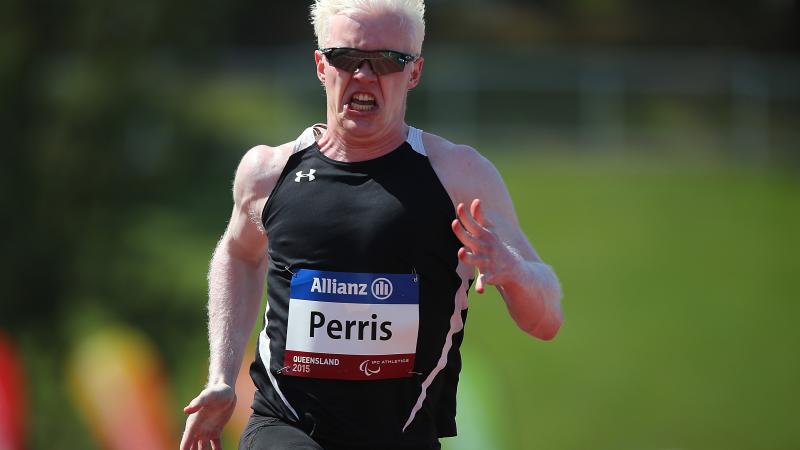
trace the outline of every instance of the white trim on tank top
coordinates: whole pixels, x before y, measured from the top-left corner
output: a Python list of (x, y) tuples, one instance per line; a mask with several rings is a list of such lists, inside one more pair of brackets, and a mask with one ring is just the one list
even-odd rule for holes
[[(295, 141), (292, 153), (296, 153), (310, 146), (325, 131), (325, 124), (315, 124), (305, 129)], [(422, 138), (422, 130), (411, 126), (409, 126), (408, 135), (406, 141), (411, 145), (412, 149), (423, 156), (427, 156), (427, 155)]]
[(408, 135), (406, 140), (416, 152), (424, 156), (427, 156), (425, 148), (422, 139), (422, 130), (411, 126), (409, 127)]

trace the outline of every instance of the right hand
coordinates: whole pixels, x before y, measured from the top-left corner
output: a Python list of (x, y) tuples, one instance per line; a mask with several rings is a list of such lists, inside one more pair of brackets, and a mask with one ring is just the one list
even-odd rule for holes
[(222, 450), (220, 437), (224, 427), (232, 415), (236, 404), (236, 396), (234, 388), (226, 384), (221, 383), (208, 386), (184, 408), (184, 412), (189, 415), (181, 441), (180, 450), (209, 450), (205, 443), (210, 443), (210, 449), (217, 450)]

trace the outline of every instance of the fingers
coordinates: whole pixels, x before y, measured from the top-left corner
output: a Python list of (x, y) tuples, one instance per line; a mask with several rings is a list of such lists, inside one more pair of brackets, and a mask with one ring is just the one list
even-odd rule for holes
[(187, 420), (181, 442), (180, 449), (183, 450), (203, 450), (203, 442), (198, 440), (199, 434), (199, 427), (198, 420), (199, 416), (194, 414), (203, 408), (205, 399), (203, 393), (194, 399), (184, 408), (184, 412), (190, 415)]
[(190, 423), (191, 418), (187, 421), (186, 428), (182, 436), (180, 447), (180, 450), (195, 450), (195, 442), (192, 441), (190, 437), (193, 432), (193, 425), (194, 424)]
[(184, 433), (181, 442), (180, 450), (222, 450), (220, 435), (225, 424), (228, 420), (235, 406), (236, 400), (235, 393), (231, 387), (220, 384), (206, 388), (183, 409), (189, 415), (187, 419)]
[(486, 282), (486, 277), (480, 268), (484, 266), (486, 258), (478, 256), (463, 247), (458, 250), (458, 258), (465, 263), (473, 266), (478, 269), (478, 276), (475, 283), (475, 289), (478, 294), (484, 294)]
[(475, 289), (478, 294), (483, 294), (484, 292), (485, 287), (484, 280), (484, 274), (480, 272), (479, 273), (476, 282), (476, 284)]
[(476, 222), (483, 227), (488, 229), (493, 225), (486, 216), (485, 216), (480, 199), (475, 198), (470, 205), (470, 214), (474, 217)]
[[(220, 438), (211, 439), (210, 441), (193, 439), (189, 440), (185, 436), (181, 443), (180, 450), (222, 450), (222, 447)], [(209, 445), (205, 445), (207, 441)]]
[(205, 402), (206, 397), (203, 392), (195, 398), (183, 409), (186, 414), (191, 414), (196, 412), (200, 410)]
[(201, 408), (202, 410), (202, 405), (195, 405), (191, 404), (184, 407), (183, 411), (187, 414), (192, 414), (199, 411)]
[(180, 450), (196, 450), (196, 441), (192, 440), (189, 439), (188, 434), (189, 433), (184, 433), (181, 443), (180, 448)]
[(203, 405), (189, 405), (182, 409), (187, 414), (193, 414), (202, 409), (203, 409)]
[(191, 414), (200, 411), (202, 408), (207, 406), (214, 407), (223, 399), (221, 391), (206, 388), (183, 409), (186, 414)]
[(458, 219), (455, 219), (451, 224), (451, 228), (454, 233), (461, 243), (473, 250), (479, 245), (478, 241), (471, 235), (469, 234)]
[(480, 294), (484, 293), (487, 281), (484, 270), (487, 266), (488, 260), (487, 246), (492, 242), (490, 228), (492, 224), (485, 214), (480, 199), (476, 198), (471, 201), (468, 210), (464, 203), (459, 203), (456, 208), (457, 219), (450, 224), (455, 236), (465, 245), (458, 252), (458, 258), (465, 263), (479, 269), (475, 284), (475, 291)]
[(476, 222), (472, 214), (468, 211), (466, 207), (463, 203), (459, 203), (456, 209), (456, 213), (459, 220), (468, 233), (477, 238), (480, 238), (482, 234), (486, 232), (486, 231), (480, 224)]
[(478, 268), (478, 276), (476, 282), (476, 292), (482, 294), (484, 291), (484, 275), (481, 270), (481, 268), (485, 262), (485, 258), (478, 256), (463, 247), (458, 250), (458, 258), (465, 263)]
[(474, 252), (469, 250), (465, 247), (461, 247), (458, 251), (458, 256), (460, 260), (467, 264), (475, 267), (479, 269), (485, 265), (486, 259), (484, 256), (480, 256)]
[[(209, 441), (201, 440), (192, 442), (188, 450), (222, 450), (221, 440), (218, 438)], [(208, 445), (205, 444), (208, 442)]]

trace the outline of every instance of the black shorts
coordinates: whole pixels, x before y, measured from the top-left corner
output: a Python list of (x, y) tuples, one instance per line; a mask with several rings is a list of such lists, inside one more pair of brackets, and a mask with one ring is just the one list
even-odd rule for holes
[(369, 450), (373, 448), (383, 450), (439, 450), (441, 447), (438, 439), (429, 446), (411, 448), (407, 447), (394, 447), (383, 445), (379, 447), (368, 447), (353, 445), (335, 445), (318, 441), (308, 435), (305, 431), (278, 418), (260, 415), (253, 413), (248, 421), (239, 443), (239, 450)]

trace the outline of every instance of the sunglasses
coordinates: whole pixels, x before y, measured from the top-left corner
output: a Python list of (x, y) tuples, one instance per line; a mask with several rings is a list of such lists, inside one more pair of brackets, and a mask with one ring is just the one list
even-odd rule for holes
[(332, 66), (345, 71), (353, 73), (366, 61), (370, 64), (372, 71), (378, 75), (400, 72), (404, 70), (406, 64), (416, 60), (417, 56), (407, 54), (391, 50), (384, 50), (366, 51), (352, 48), (340, 47), (320, 49), (320, 51), (327, 59)]

